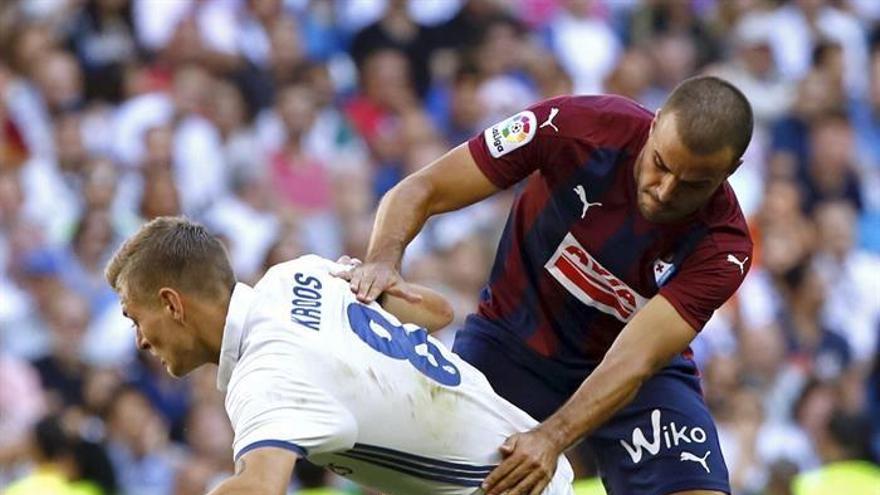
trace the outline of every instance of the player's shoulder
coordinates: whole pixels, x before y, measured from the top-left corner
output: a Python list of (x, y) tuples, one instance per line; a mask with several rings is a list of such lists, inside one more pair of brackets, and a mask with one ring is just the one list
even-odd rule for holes
[(566, 97), (566, 106), (578, 111), (603, 113), (615, 117), (621, 118), (646, 119), (649, 121), (654, 118), (654, 113), (636, 101), (623, 96), (612, 94), (590, 94), (588, 95), (574, 95)]
[(700, 219), (708, 230), (709, 239), (722, 251), (735, 251), (745, 253), (751, 253), (753, 246), (753, 242), (748, 224), (740, 206), (733, 188), (725, 181), (701, 212)]
[(557, 107), (560, 120), (575, 118), (589, 119), (593, 122), (613, 124), (620, 124), (626, 121), (634, 123), (650, 123), (654, 117), (654, 113), (634, 100), (619, 95), (607, 94), (593, 94), (591, 95), (574, 95), (562, 96), (542, 101), (537, 106), (548, 108)]
[(307, 268), (311, 269), (328, 271), (336, 263), (328, 259), (315, 254), (306, 254), (285, 262), (283, 262), (273, 266), (274, 267), (282, 267), (288, 269), (302, 269)]
[(571, 95), (552, 98), (535, 105), (532, 109), (541, 128), (554, 123), (559, 132), (547, 135), (581, 138), (600, 146), (627, 146), (641, 141), (638, 139), (646, 136), (654, 117), (654, 113), (633, 100), (619, 95), (600, 94), (598, 95)]
[(276, 264), (269, 268), (261, 280), (268, 280), (280, 277), (288, 277), (296, 273), (308, 272), (314, 275), (320, 275), (329, 274), (337, 264), (330, 260), (314, 254), (308, 254), (293, 259)]

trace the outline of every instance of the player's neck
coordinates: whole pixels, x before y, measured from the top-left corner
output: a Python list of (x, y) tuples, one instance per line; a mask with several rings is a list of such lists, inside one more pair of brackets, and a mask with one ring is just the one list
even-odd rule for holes
[(212, 301), (208, 303), (195, 304), (192, 310), (193, 314), (192, 323), (200, 344), (205, 354), (204, 358), (206, 362), (218, 363), (221, 351), (223, 335), (226, 322), (226, 316), (231, 298), (227, 297), (219, 303)]

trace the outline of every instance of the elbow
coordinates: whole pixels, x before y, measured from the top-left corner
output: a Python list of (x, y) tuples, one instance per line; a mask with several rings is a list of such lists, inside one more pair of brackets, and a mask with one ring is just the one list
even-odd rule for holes
[(455, 315), (454, 310), (452, 306), (448, 301), (444, 301), (444, 303), (440, 309), (439, 314), (439, 323), (438, 329), (443, 328), (451, 324), (454, 319)]
[(412, 174), (405, 178), (389, 192), (389, 195), (393, 193), (405, 199), (407, 207), (422, 212), (428, 217), (454, 209), (450, 207), (448, 200), (430, 175), (424, 174), (420, 171)]
[(444, 300), (443, 303), (433, 310), (431, 320), (428, 324), (423, 326), (431, 333), (433, 333), (442, 329), (451, 324), (455, 316), (454, 310), (451, 304)]
[(404, 178), (396, 185), (390, 189), (384, 198), (400, 197), (404, 199), (409, 203), (428, 203), (432, 197), (433, 191), (433, 183), (427, 178), (418, 173), (414, 173)]

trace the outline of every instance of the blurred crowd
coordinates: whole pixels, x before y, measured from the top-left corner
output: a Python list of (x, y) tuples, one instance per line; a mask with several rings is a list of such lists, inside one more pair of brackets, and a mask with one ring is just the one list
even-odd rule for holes
[[(394, 184), (484, 128), (542, 99), (566, 93), (617, 93), (655, 110), (678, 82), (699, 72), (720, 75), (742, 88), (756, 110), (756, 133), (741, 168), (731, 179), (756, 240), (753, 268), (736, 297), (714, 316), (694, 345), (708, 403), (716, 419), (736, 495), (880, 494), (880, 213), (880, 2), (865, 0), (5, 0), (0, 3), (0, 489), (13, 494), (201, 494), (232, 472), (231, 434), (213, 369), (202, 369), (182, 381), (169, 378), (157, 361), (136, 351), (132, 329), (101, 271), (120, 241), (154, 216), (184, 214), (202, 222), (227, 243), (238, 279), (254, 283), (269, 266), (305, 253), (363, 256), (379, 197)], [(457, 327), (475, 307), (513, 194), (510, 190), (476, 206), (432, 220), (407, 251), (404, 275), (441, 291), (455, 303), (456, 323), (441, 336), (449, 344)], [(294, 494), (366, 493), (330, 473), (303, 463), (291, 484)], [(577, 448), (570, 453), (582, 481), (578, 493), (601, 493), (590, 458)]]

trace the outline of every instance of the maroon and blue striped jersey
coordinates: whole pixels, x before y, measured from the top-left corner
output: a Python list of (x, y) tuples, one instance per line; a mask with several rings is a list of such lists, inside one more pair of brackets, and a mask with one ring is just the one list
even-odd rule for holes
[(476, 318), (489, 325), (495, 337), (521, 342), (541, 355), (559, 362), (579, 366), (597, 364), (625, 325), (647, 301), (658, 293), (664, 296), (693, 328), (699, 331), (714, 312), (736, 291), (750, 265), (752, 245), (746, 222), (731, 188), (725, 181), (703, 208), (678, 224), (654, 224), (645, 219), (638, 209), (634, 165), (650, 131), (653, 113), (623, 96), (563, 96), (541, 102), (491, 127), (468, 142), (470, 153), (485, 176), (499, 188), (507, 188), (526, 180), (513, 205), (501, 239), (489, 282), (483, 290)]

